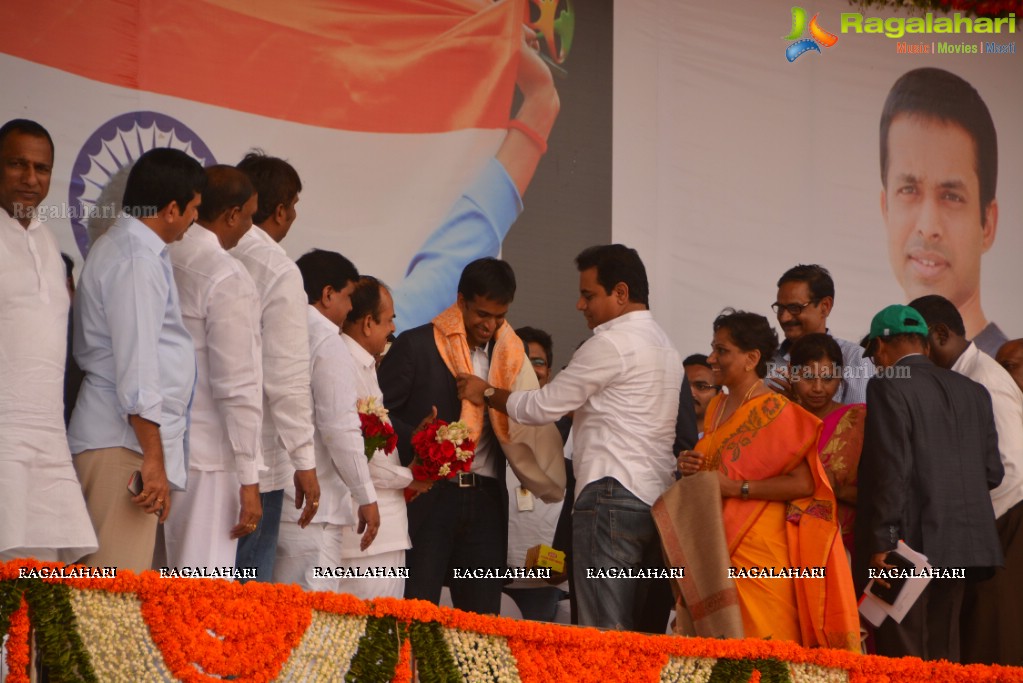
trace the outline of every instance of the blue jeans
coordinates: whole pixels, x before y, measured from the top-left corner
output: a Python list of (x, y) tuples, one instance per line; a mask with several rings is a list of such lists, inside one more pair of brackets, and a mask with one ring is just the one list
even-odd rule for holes
[(580, 625), (614, 629), (635, 630), (635, 612), (643, 605), (651, 583), (646, 579), (612, 578), (587, 578), (587, 570), (659, 567), (665, 566), (659, 549), (659, 536), (648, 505), (635, 496), (614, 478), (608, 477), (587, 484), (575, 501), (573, 512), (573, 550), (574, 554), (572, 592), (576, 594)]
[(238, 579), (240, 583), (252, 580), (264, 582), (272, 582), (274, 564), (284, 497), (283, 489), (260, 494), (262, 509), (262, 516), (255, 531), (239, 538), (236, 555), (236, 567), (241, 568), (256, 567), (256, 579)]

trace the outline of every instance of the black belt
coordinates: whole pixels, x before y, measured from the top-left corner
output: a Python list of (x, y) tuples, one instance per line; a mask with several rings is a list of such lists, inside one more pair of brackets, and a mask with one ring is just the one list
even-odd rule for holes
[(487, 484), (497, 485), (497, 479), (480, 475), (474, 472), (460, 472), (453, 479), (444, 480), (459, 488), (477, 488)]

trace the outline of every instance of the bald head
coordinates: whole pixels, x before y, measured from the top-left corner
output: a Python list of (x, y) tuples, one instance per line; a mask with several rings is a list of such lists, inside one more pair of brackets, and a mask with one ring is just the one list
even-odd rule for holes
[(1007, 342), (1000, 347), (995, 357), (996, 361), (1004, 367), (1013, 378), (1017, 385), (1023, 390), (1023, 339), (1016, 339)]
[(233, 248), (252, 226), (252, 217), (257, 207), (258, 198), (251, 181), (245, 173), (231, 166), (225, 165), (215, 165), (205, 169), (207, 177), (207, 183), (202, 195), (198, 221), (201, 226), (216, 234), (222, 246), (226, 249)]

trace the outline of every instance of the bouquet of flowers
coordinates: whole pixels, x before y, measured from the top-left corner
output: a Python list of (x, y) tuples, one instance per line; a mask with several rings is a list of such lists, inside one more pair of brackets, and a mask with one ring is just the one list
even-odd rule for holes
[[(416, 481), (434, 481), (453, 478), (460, 472), (468, 472), (474, 459), (476, 444), (469, 436), (469, 430), (465, 423), (458, 421), (450, 424), (442, 420), (435, 420), (412, 436), (411, 442), (415, 452), (415, 458), (410, 468)], [(409, 499), (415, 494), (407, 489), (405, 499)]]
[(376, 397), (371, 396), (357, 400), (357, 409), (359, 416), (364, 443), (366, 459), (371, 459), (377, 450), (383, 449), (386, 455), (393, 452), (397, 443), (397, 436), (390, 422), (387, 409), (378, 403)]

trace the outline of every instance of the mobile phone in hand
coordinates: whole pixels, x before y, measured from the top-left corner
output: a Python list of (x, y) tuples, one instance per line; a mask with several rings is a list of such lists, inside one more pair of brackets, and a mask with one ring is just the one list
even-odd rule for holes
[(137, 470), (131, 474), (127, 485), (127, 489), (133, 497), (140, 495), (142, 492), (144, 487), (141, 472)]
[(895, 551), (890, 551), (886, 557), (886, 562), (895, 566), (895, 575), (885, 579), (886, 582), (890, 584), (890, 588), (885, 588), (875, 582), (871, 587), (871, 592), (880, 599), (892, 606), (908, 579), (898, 575), (904, 572), (912, 572), (915, 568), (915, 564)]

